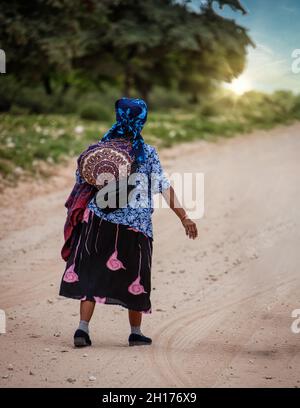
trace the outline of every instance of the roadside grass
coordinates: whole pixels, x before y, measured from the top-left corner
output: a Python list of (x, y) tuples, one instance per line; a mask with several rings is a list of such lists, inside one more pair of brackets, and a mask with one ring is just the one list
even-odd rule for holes
[[(79, 116), (70, 114), (60, 115), (38, 114), (22, 115), (0, 114), (0, 172), (2, 180), (9, 184), (14, 183), (21, 177), (40, 175), (47, 176), (49, 167), (77, 155), (90, 144), (100, 139), (105, 132), (112, 125), (111, 121), (100, 121), (83, 119)], [(196, 110), (187, 112), (183, 110), (174, 109), (167, 112), (150, 112), (148, 121), (143, 131), (145, 141), (158, 147), (169, 147), (175, 144), (197, 140), (215, 141), (219, 137), (230, 137), (259, 128), (269, 129), (280, 123), (292, 123), (292, 119), (288, 117), (261, 116), (234, 114), (207, 116)]]

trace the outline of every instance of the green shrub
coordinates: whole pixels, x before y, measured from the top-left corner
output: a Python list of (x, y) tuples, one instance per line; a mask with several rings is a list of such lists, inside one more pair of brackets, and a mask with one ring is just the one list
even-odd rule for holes
[(80, 112), (80, 117), (83, 119), (89, 120), (106, 121), (110, 121), (112, 118), (112, 112), (113, 110), (110, 105), (109, 107), (104, 105), (97, 102), (87, 102), (81, 107)]
[(217, 115), (220, 114), (220, 107), (218, 106), (214, 103), (210, 102), (211, 103), (206, 103), (202, 105), (200, 112), (204, 117), (212, 117)]
[(184, 95), (175, 90), (167, 90), (157, 87), (151, 92), (149, 100), (149, 105), (151, 109), (159, 111), (164, 110), (165, 111), (172, 108), (183, 108), (188, 105), (188, 99), (187, 95)]
[(292, 109), (293, 116), (298, 119), (300, 119), (300, 95), (298, 95), (295, 99), (293, 108)]
[(28, 108), (19, 106), (19, 105), (14, 104), (10, 107), (10, 111), (9, 112), (13, 115), (25, 115), (30, 113), (30, 110)]
[(44, 113), (51, 113), (53, 106), (51, 99), (42, 89), (33, 89), (25, 88), (20, 90), (20, 92), (16, 95), (14, 99), (13, 104), (25, 109), (26, 109), (31, 113), (37, 113), (35, 114)]
[(19, 89), (17, 84), (13, 77), (9, 76), (11, 75), (5, 74), (7, 75), (1, 75), (0, 88), (0, 112), (5, 112), (9, 111), (14, 99), (17, 94)]

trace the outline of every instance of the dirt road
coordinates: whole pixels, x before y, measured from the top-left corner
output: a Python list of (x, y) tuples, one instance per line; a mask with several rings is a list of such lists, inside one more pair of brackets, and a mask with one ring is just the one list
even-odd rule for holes
[[(126, 310), (116, 306), (98, 305), (91, 328), (94, 347), (84, 350), (72, 349), (72, 336), (78, 322), (78, 302), (58, 297), (58, 289), (64, 265), (60, 257), (65, 210), (63, 204), (73, 184), (74, 162), (60, 168), (57, 176), (46, 182), (25, 184), (14, 191), (6, 191), (1, 198), (1, 267), (0, 309), (5, 310), (7, 318), (7, 333), (0, 336), (0, 387), (54, 387), (143, 387), (178, 386), (215, 387), (252, 386), (257, 387), (300, 386), (300, 334), (292, 334), (292, 311), (300, 308), (300, 185), (299, 180), (300, 124), (287, 127), (279, 127), (269, 132), (262, 131), (213, 144), (199, 141), (159, 153), (167, 171), (200, 171), (205, 173), (205, 217), (198, 221), (200, 236), (196, 241), (188, 241), (178, 220), (166, 209), (157, 210), (154, 217), (155, 234), (153, 268), (152, 315), (144, 317), (143, 331), (154, 339), (152, 347), (127, 347), (128, 326)], [(90, 376), (96, 377), (96, 381), (89, 381)]]

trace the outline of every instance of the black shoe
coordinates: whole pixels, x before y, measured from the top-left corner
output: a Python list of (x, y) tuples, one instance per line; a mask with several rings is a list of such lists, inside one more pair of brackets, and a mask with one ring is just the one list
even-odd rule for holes
[(92, 344), (92, 343), (89, 336), (85, 331), (78, 329), (77, 329), (74, 335), (74, 346), (77, 347), (82, 347), (91, 346)]
[(131, 333), (128, 340), (129, 342), (129, 346), (150, 345), (152, 343), (152, 339), (143, 335), (142, 335)]

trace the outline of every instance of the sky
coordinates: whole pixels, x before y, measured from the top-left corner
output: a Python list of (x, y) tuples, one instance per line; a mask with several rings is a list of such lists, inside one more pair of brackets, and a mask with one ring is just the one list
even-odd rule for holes
[[(292, 56), (293, 51), (300, 48), (300, 0), (240, 0), (241, 3), (248, 12), (246, 16), (239, 12), (234, 12), (227, 6), (221, 11), (215, 5), (215, 9), (220, 14), (225, 17), (233, 19), (239, 24), (247, 28), (250, 36), (256, 45), (256, 48), (248, 47), (247, 65), (245, 70), (240, 79), (236, 81), (235, 90), (240, 91), (251, 89), (260, 90), (266, 92), (272, 92), (279, 89), (286, 89), (294, 91), (296, 93), (300, 93), (300, 73), (294, 73), (292, 69), (292, 65), (295, 60)], [(192, 0), (193, 6), (197, 7), (202, 0)], [(300, 57), (300, 50), (298, 56)]]

